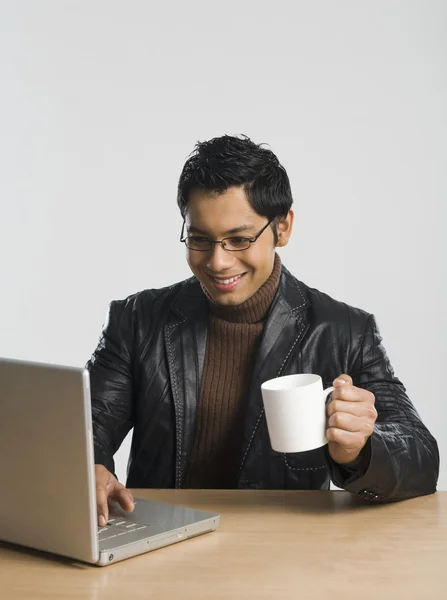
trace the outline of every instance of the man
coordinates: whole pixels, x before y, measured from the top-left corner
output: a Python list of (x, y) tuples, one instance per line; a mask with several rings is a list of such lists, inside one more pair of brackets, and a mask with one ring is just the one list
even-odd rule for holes
[[(420, 419), (388, 360), (373, 316), (337, 301), (295, 279), (282, 264), (274, 248), (287, 245), (293, 226), (292, 196), (288, 176), (274, 154), (245, 137), (225, 136), (199, 144), (184, 166), (178, 185), (178, 204), (184, 220), (181, 236), (194, 277), (165, 289), (145, 290), (122, 301), (112, 301), (102, 337), (88, 365), (91, 383), (99, 525), (106, 524), (109, 500), (118, 500), (126, 510), (133, 510), (133, 500), (129, 491), (115, 479), (113, 456), (130, 429), (134, 428), (127, 483), (128, 487), (183, 487), (301, 489), (328, 489), (330, 481), (370, 501), (387, 502), (435, 492), (439, 466), (437, 443)], [(322, 376), (324, 386), (336, 386), (327, 407), (327, 446), (306, 453), (282, 454), (271, 450), (262, 402), (260, 385), (270, 378), (295, 373), (316, 373)]]

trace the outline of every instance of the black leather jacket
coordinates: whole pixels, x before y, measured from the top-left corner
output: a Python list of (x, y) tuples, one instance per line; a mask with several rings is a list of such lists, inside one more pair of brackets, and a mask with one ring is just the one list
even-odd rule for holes
[[(435, 492), (438, 475), (439, 457), (436, 441), (421, 421), (402, 384), (395, 376), (386, 354), (373, 316), (338, 301), (300, 282), (282, 266), (280, 284), (268, 316), (257, 356), (248, 398), (238, 481), (238, 488), (281, 489), (329, 489), (330, 478), (337, 485), (373, 501), (392, 501)], [(206, 299), (197, 279), (192, 278), (167, 288), (142, 291), (124, 300), (112, 302), (99, 344), (87, 366), (90, 372), (95, 453), (95, 461), (114, 472), (113, 456), (130, 429), (134, 428), (127, 482), (128, 488), (181, 488), (194, 431), (196, 407), (204, 363), (207, 321)], [(353, 378), (354, 385), (370, 390), (375, 395), (378, 414), (375, 430), (363, 452), (363, 468), (351, 473), (339, 468), (330, 458), (326, 448), (303, 453), (285, 455), (271, 450), (260, 389), (263, 382), (274, 377), (294, 373), (320, 373), (325, 388), (340, 374), (347, 373)]]

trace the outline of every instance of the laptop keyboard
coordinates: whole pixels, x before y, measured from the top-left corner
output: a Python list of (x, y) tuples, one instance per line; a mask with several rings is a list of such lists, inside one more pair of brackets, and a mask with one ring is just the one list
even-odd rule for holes
[(146, 529), (149, 535), (150, 526), (147, 525), (117, 518), (110, 518), (105, 527), (98, 527), (98, 536), (99, 542), (101, 542), (115, 538), (117, 543), (125, 543), (126, 537), (133, 533), (138, 532), (139, 535), (144, 535)]

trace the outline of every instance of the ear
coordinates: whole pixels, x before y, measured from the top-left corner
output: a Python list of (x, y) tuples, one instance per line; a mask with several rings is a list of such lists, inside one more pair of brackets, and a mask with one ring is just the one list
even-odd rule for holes
[(282, 247), (288, 244), (290, 236), (292, 232), (294, 219), (294, 211), (290, 209), (286, 217), (277, 223), (277, 235), (278, 239), (276, 245), (278, 247)]

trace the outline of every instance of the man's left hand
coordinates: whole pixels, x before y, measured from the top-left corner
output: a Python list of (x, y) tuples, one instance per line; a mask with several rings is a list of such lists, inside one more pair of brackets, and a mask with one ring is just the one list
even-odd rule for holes
[(331, 458), (338, 464), (348, 466), (356, 460), (374, 430), (374, 425), (377, 418), (377, 412), (375, 408), (375, 396), (371, 392), (354, 386), (351, 377), (346, 374), (341, 374), (333, 383), (336, 389), (332, 392), (330, 401), (327, 406), (327, 414), (328, 420), (327, 424), (326, 437), (328, 441), (328, 448)]

